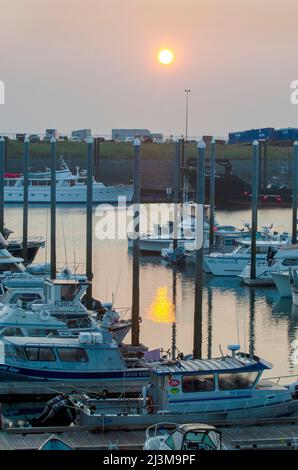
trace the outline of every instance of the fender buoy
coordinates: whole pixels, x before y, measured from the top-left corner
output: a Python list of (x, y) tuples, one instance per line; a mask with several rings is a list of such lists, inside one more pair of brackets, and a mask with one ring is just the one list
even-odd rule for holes
[(148, 414), (153, 414), (154, 408), (153, 403), (153, 399), (151, 395), (149, 395), (147, 399), (147, 408)]

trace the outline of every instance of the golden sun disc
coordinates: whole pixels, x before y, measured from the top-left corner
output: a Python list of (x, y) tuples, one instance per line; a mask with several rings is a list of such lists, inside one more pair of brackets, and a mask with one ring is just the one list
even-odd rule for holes
[(161, 64), (166, 65), (168, 65), (172, 63), (173, 62), (174, 56), (172, 51), (168, 49), (162, 49), (158, 54), (158, 60)]

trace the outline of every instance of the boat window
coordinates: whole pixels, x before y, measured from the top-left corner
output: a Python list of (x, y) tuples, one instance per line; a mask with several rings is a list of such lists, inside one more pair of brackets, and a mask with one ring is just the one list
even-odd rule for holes
[(287, 266), (297, 266), (298, 264), (298, 258), (289, 258), (291, 259), (287, 258), (289, 259), (285, 259), (282, 261), (282, 265)]
[(15, 360), (25, 360), (26, 358), (24, 351), (25, 350), (21, 347), (13, 345), (9, 345), (9, 347), (7, 348), (5, 348), (5, 357), (8, 358), (12, 358)]
[(248, 251), (249, 246), (248, 248), (248, 246), (243, 244), (244, 245), (241, 245), (237, 248), (235, 249), (235, 253), (239, 253), (239, 254), (243, 253), (247, 253)]
[(41, 298), (41, 296), (39, 294), (35, 293), (20, 293), (12, 296), (9, 302), (10, 304), (14, 304), (18, 301), (16, 300), (20, 300), (24, 306), (28, 303), (38, 299), (39, 301)]
[(218, 383), (219, 381), (219, 390), (230, 390), (239, 389), (252, 388), (258, 376), (258, 372), (241, 372), (237, 373), (225, 373), (219, 374)]
[(4, 336), (23, 336), (22, 330), (20, 328), (12, 327), (7, 327), (1, 331), (1, 335)]
[(45, 348), (29, 347), (25, 347), (25, 352), (28, 360), (31, 361), (56, 361), (55, 356), (53, 351), (52, 348)]
[(182, 379), (182, 390), (184, 393), (201, 392), (214, 390), (214, 375), (212, 374), (200, 374), (198, 375), (183, 376)]
[(172, 449), (175, 450), (175, 446), (174, 441), (172, 435), (169, 435), (169, 436), (166, 441), (166, 445)]
[(39, 361), (55, 361), (56, 359), (53, 351), (52, 348), (40, 348), (39, 351)]
[(89, 328), (91, 324), (91, 320), (90, 319), (86, 317), (87, 318), (71, 319), (67, 320), (66, 323), (68, 328), (70, 329), (85, 328)]
[(80, 290), (80, 286), (78, 285), (67, 285), (61, 287), (61, 299), (65, 301), (70, 301), (74, 299), (77, 294)]
[(58, 334), (57, 330), (53, 329), (45, 329), (33, 328), (31, 329), (27, 329), (27, 334), (28, 336), (39, 337), (44, 337), (52, 335), (57, 336), (58, 336)]
[(88, 362), (88, 358), (87, 354), (85, 350), (81, 348), (58, 348), (57, 351), (61, 361), (66, 362)]

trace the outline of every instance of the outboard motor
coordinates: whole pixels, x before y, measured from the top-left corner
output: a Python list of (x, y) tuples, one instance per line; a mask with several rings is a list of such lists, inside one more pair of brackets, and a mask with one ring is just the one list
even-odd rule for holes
[(74, 407), (70, 399), (62, 395), (58, 395), (47, 402), (47, 403), (42, 413), (38, 417), (31, 419), (30, 424), (34, 427), (62, 426), (68, 426), (75, 421), (76, 413)]

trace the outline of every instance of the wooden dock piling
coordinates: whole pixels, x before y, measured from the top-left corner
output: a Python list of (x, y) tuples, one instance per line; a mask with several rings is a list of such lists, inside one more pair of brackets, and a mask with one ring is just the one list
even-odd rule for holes
[(92, 216), (93, 212), (93, 138), (88, 136), (87, 143), (87, 190), (86, 213), (86, 273), (87, 279), (90, 283), (86, 291), (86, 305), (88, 309), (92, 309), (92, 281), (93, 277), (92, 260), (92, 252), (93, 230)]
[(51, 251), (50, 260), (51, 266), (50, 265), (51, 272), (51, 279), (56, 279), (56, 273), (57, 269), (56, 264), (56, 140), (53, 136), (51, 139), (50, 159), (51, 163), (50, 162), (51, 170), (51, 209), (50, 207), (51, 213)]
[(253, 150), (252, 173), (252, 213), (251, 236), (251, 255), (250, 276), (251, 281), (256, 279), (256, 241), (258, 218), (258, 200), (259, 178), (259, 143), (256, 139), (253, 143)]
[(141, 142), (137, 137), (134, 142), (134, 181), (133, 204), (133, 226), (134, 230), (133, 237), (133, 268), (132, 291), (132, 330), (131, 341), (133, 346), (139, 346), (139, 328), (140, 308), (139, 267), (140, 249), (139, 245), (140, 225), (140, 152)]
[(216, 143), (214, 137), (211, 142), (211, 149), (210, 172), (210, 183), (209, 181), (210, 188), (210, 192), (209, 201), (210, 209), (209, 232), (209, 251), (211, 254), (214, 248), (214, 234), (215, 212), (215, 145)]
[(3, 137), (1, 137), (0, 140), (0, 232), (3, 236), (4, 230), (4, 184), (5, 162), (5, 141)]
[(206, 146), (203, 140), (198, 143), (197, 174), (196, 203), (196, 255), (195, 278), (195, 289), (194, 312), (194, 328), (193, 351), (194, 358), (202, 358), (202, 303), (203, 281), (203, 256), (204, 222), (205, 183), (205, 150)]
[(293, 185), (292, 192), (293, 190), (292, 197), (292, 244), (296, 244), (297, 242), (297, 190), (298, 180), (297, 182), (298, 174), (298, 142), (296, 141), (295, 140), (293, 147), (293, 182), (292, 187)]
[(28, 186), (29, 182), (28, 178), (29, 166), (29, 138), (27, 135), (24, 140), (24, 146), (23, 169), (23, 175), (24, 179), (23, 184), (23, 232), (22, 255), (25, 263), (29, 262), (28, 261), (28, 213), (29, 195)]

